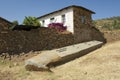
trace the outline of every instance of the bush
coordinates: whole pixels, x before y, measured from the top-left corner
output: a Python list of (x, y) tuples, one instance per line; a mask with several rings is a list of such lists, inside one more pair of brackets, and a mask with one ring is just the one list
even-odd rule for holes
[(27, 18), (26, 16), (23, 22), (23, 25), (32, 26), (41, 26), (40, 22), (39, 21), (36, 17), (28, 16)]
[(60, 32), (66, 31), (67, 27), (66, 25), (65, 27), (62, 23), (50, 23), (48, 26), (48, 28), (52, 28), (55, 29)]
[(18, 24), (19, 26), (19, 22), (16, 20), (14, 21), (13, 21), (11, 25), (10, 25), (8, 29), (13, 30)]

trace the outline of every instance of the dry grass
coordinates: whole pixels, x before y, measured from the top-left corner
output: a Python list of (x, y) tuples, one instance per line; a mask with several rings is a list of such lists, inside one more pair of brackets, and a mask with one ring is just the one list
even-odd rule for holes
[[(9, 65), (6, 65), (5, 67), (5, 63), (3, 68), (2, 65), (4, 64), (0, 64), (0, 71), (3, 72), (8, 71), (12, 73), (13, 78), (8, 80), (120, 80), (120, 41), (112, 43), (110, 43), (105, 45), (101, 48), (86, 55), (82, 57), (76, 59), (72, 61), (62, 65), (56, 67), (51, 69), (54, 72), (30, 72), (25, 70), (23, 62), (20, 62), (19, 65), (14, 65), (13, 67), (9, 67)], [(3, 76), (0, 80), (4, 80), (4, 78)]]

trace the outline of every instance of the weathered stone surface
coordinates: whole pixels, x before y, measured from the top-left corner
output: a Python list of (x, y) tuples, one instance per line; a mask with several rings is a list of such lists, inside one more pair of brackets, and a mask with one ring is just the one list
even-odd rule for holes
[[(75, 43), (86, 42), (87, 41), (96, 40), (104, 42), (106, 42), (104, 38), (103, 39), (103, 34), (98, 30), (94, 27), (94, 25), (92, 21), (92, 16), (91, 18), (92, 14), (92, 13), (85, 10), (84, 9), (74, 8), (74, 16), (73, 14), (74, 20), (74, 36), (75, 40), (74, 38), (75, 42)], [(84, 24), (82, 21), (82, 17), (84, 17)]]
[(9, 28), (12, 23), (1, 17), (0, 18), (0, 31), (3, 30), (7, 30), (8, 28), (8, 26)]
[[(25, 61), (25, 65), (27, 70), (48, 70), (50, 65), (51, 65), (58, 62), (65, 62), (67, 59), (67, 61), (77, 57), (81, 56), (85, 53), (93, 50), (99, 47), (103, 44), (103, 42), (97, 41), (88, 41), (90, 42), (86, 42), (73, 45), (61, 48), (48, 51), (45, 51), (34, 57)], [(80, 53), (81, 52), (83, 53)]]
[(45, 51), (34, 57), (25, 61), (27, 71), (28, 70), (48, 70), (49, 68), (48, 69), (47, 64), (49, 64), (49, 63), (58, 61), (58, 60), (62, 58), (56, 53), (54, 52), (56, 51), (52, 50), (50, 51)]
[(42, 27), (38, 29), (34, 29), (30, 31), (23, 31), (25, 30), (18, 31), (14, 30), (16, 31), (6, 31), (9, 33), (0, 33), (0, 54), (4, 53), (15, 54), (24, 53), (22, 52), (27, 53), (31, 51), (35, 51), (48, 50), (56, 48), (58, 48), (74, 44), (74, 38), (72, 34), (58, 34), (55, 30)]
[(31, 51), (38, 51), (45, 50), (49, 50), (57, 48), (61, 48), (62, 47), (67, 46), (78, 43), (85, 42), (93, 40), (96, 40), (104, 42), (105, 40), (103, 36), (97, 29), (89, 27), (89, 26), (79, 28), (77, 34), (60, 34), (55, 31), (55, 30), (42, 27), (38, 29), (33, 29), (29, 31), (23, 31), (25, 30), (18, 31), (14, 30), (16, 31), (7, 31), (7, 33), (0, 33), (0, 54), (4, 53), (15, 54), (24, 53), (22, 52), (27, 53)]

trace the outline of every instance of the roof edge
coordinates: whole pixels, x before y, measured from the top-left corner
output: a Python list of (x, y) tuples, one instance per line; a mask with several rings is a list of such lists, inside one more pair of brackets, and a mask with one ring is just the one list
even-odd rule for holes
[(13, 23), (1, 17), (0, 18), (1, 19), (11, 24)]
[(86, 10), (92, 13), (93, 14), (95, 14), (95, 12), (93, 12), (93, 11), (81, 6), (73, 5), (67, 7), (54, 11), (49, 13), (39, 17), (36, 18), (39, 19), (48, 15), (61, 11), (65, 9), (77, 7), (77, 8), (81, 8)]
[(93, 14), (95, 14), (95, 12), (91, 10), (81, 6), (73, 5), (68, 7), (75, 7), (84, 9), (92, 13)]

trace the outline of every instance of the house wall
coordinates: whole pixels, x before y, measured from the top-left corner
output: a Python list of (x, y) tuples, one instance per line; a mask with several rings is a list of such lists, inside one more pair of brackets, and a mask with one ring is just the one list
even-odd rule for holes
[[(42, 26), (48, 27), (46, 26), (48, 26), (49, 23), (50, 25), (50, 18), (53, 18), (54, 16), (54, 22), (58, 23), (56, 22), (61, 23), (62, 23), (62, 17), (61, 16), (65, 14), (66, 22), (65, 21), (64, 26), (67, 26), (67, 30), (73, 33), (74, 32), (73, 25), (73, 9), (71, 8), (67, 9), (51, 14), (46, 16), (39, 19), (41, 24), (42, 24)], [(42, 21), (44, 20), (44, 25), (43, 25)]]
[[(91, 37), (91, 31), (93, 30), (89, 30), (87, 29), (93, 26), (92, 20), (92, 16), (91, 18), (92, 14), (92, 13), (87, 11), (83, 9), (78, 8), (74, 8), (74, 32), (75, 40), (81, 40), (80, 39), (81, 37), (85, 37), (87, 40), (93, 37)], [(85, 16), (85, 23), (82, 23), (82, 16)], [(82, 34), (83, 33), (85, 34)], [(80, 41), (78, 41), (78, 42), (79, 42)]]
[(9, 22), (0, 17), (0, 30), (7, 30), (8, 28), (12, 23)]

